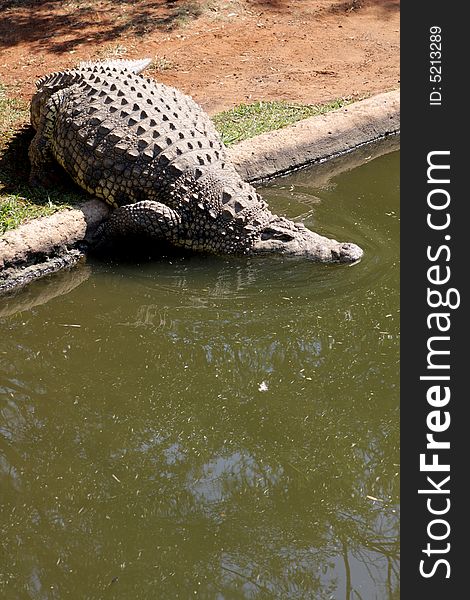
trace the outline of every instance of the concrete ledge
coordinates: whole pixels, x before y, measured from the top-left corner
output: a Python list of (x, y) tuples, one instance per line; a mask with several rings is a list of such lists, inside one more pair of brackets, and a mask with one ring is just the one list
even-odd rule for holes
[[(243, 180), (254, 182), (263, 180), (346, 153), (365, 144), (399, 132), (399, 91), (381, 94), (320, 116), (309, 118), (283, 129), (267, 133), (240, 143), (228, 152)], [(109, 212), (109, 207), (99, 200), (91, 199), (76, 208), (59, 212), (51, 216), (36, 219), (0, 236), (0, 291), (24, 284), (35, 278), (58, 270), (73, 263), (73, 257), (80, 256), (80, 243), (86, 242)]]
[(27, 264), (33, 262), (36, 256), (52, 256), (66, 248), (73, 248), (77, 243), (86, 239), (96, 228), (109, 212), (108, 205), (98, 200), (94, 199), (84, 203), (75, 209), (60, 211), (48, 217), (42, 217), (31, 221), (13, 230), (6, 232), (0, 239), (0, 270), (20, 264)]
[(400, 96), (398, 91), (384, 93), (325, 114), (300, 121), (294, 125), (241, 142), (230, 152), (233, 162), (243, 178), (252, 182), (269, 178), (350, 151), (364, 144), (400, 132)]

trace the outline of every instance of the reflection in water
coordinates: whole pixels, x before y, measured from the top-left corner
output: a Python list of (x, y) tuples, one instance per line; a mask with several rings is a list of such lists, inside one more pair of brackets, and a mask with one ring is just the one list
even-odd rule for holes
[(19, 289), (15, 289), (9, 293), (0, 295), (0, 317), (5, 317), (23, 311), (27, 311), (37, 306), (45, 304), (54, 298), (67, 294), (89, 277), (91, 273), (91, 268), (81, 262), (72, 268), (64, 270), (36, 281), (24, 288)]
[[(392, 154), (338, 178), (327, 189), (315, 187), (305, 172), (302, 186), (323, 199), (314, 213), (319, 225), (335, 222), (330, 213), (340, 214), (339, 225), (363, 238), (369, 251), (361, 263), (353, 267), (316, 265), (278, 260), (224, 260), (189, 256), (133, 266), (93, 265), (93, 275), (63, 296), (0, 320), (0, 458), (2, 571), (0, 586), (2, 598), (223, 598), (314, 598), (323, 599), (398, 598), (398, 407), (397, 220), (390, 214), (397, 209), (397, 157)], [(287, 194), (286, 209), (292, 216), (302, 213), (303, 199), (296, 203)], [(288, 179), (273, 184), (265, 193), (277, 198)]]

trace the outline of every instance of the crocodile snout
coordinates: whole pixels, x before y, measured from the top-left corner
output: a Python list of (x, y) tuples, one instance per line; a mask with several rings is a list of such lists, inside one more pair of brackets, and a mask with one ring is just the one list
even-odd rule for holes
[(340, 262), (355, 262), (361, 259), (363, 255), (363, 250), (358, 246), (356, 244), (347, 242), (348, 243), (340, 243), (337, 249), (333, 249), (332, 252), (334, 259)]

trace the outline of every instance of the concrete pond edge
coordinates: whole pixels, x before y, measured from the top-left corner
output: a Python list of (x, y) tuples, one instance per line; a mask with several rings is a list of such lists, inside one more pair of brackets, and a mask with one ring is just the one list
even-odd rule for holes
[[(400, 94), (397, 90), (380, 94), (325, 114), (305, 119), (285, 128), (263, 134), (240, 143), (229, 150), (230, 157), (242, 178), (253, 183), (263, 181), (350, 152), (364, 145), (400, 133)], [(37, 218), (0, 236), (0, 293), (22, 286), (36, 278), (73, 265), (85, 255), (87, 242), (110, 211), (101, 200), (91, 199), (72, 209), (62, 210), (48, 217)]]

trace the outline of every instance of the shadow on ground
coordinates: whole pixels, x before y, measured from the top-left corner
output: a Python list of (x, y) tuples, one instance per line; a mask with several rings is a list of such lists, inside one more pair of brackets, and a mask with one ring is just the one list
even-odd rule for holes
[[(202, 10), (200, 2), (192, 1), (156, 0), (149, 2), (142, 0), (106, 0), (100, 3), (95, 0), (69, 0), (65, 2), (57, 0), (0, 0), (0, 9), (7, 17), (0, 25), (0, 47), (13, 47), (25, 42), (36, 44), (44, 50), (60, 53), (72, 50), (76, 45), (92, 42), (96, 43), (111, 42), (124, 33), (131, 33), (138, 36), (143, 36), (155, 30), (169, 31), (199, 16)], [(95, 26), (100, 24), (99, 31)], [(69, 37), (64, 41), (63, 36)]]
[[(125, 34), (144, 36), (156, 31), (171, 31), (198, 17), (213, 4), (209, 1), (199, 0), (155, 0), (148, 2), (142, 0), (79, 0), (0, 0), (0, 11), (6, 16), (0, 24), (0, 47), (9, 48), (25, 43), (36, 45), (40, 50), (58, 53), (69, 52), (81, 44), (92, 44), (115, 43), (118, 38)], [(400, 10), (400, 0), (334, 0), (320, 12), (333, 13), (352, 13), (371, 6), (379, 8), (383, 16)], [(279, 12), (292, 10), (292, 3), (287, 0), (247, 0), (246, 6)]]
[[(392, 12), (400, 10), (400, 0), (332, 0), (329, 7), (323, 8), (322, 11), (338, 14), (339, 13), (357, 11), (361, 9), (373, 6), (383, 10)], [(251, 5), (259, 9), (273, 9), (278, 11), (289, 10), (293, 7), (291, 0), (248, 0), (247, 4)]]
[(30, 125), (24, 124), (17, 130), (9, 140), (1, 144), (0, 151), (0, 177), (1, 181), (4, 186), (2, 191), (7, 191), (11, 193), (15, 193), (14, 189), (23, 186), (27, 183), (30, 169), (30, 165), (28, 157), (28, 147), (34, 135), (34, 130)]
[(342, 13), (340, 12), (348, 13), (360, 10), (364, 8), (373, 7), (379, 8), (385, 17), (387, 13), (395, 12), (399, 12), (400, 8), (400, 0), (347, 0), (343, 1), (341, 0), (330, 7), (329, 12), (336, 13)]
[(38, 206), (46, 206), (52, 202), (72, 204), (86, 199), (85, 195), (69, 178), (58, 164), (52, 174), (54, 185), (51, 189), (47, 189), (39, 187), (31, 187), (28, 182), (30, 170), (30, 164), (28, 156), (28, 149), (34, 134), (33, 128), (28, 124), (24, 124), (15, 131), (12, 136), (0, 144), (0, 197), (9, 195), (23, 197), (28, 203)]

